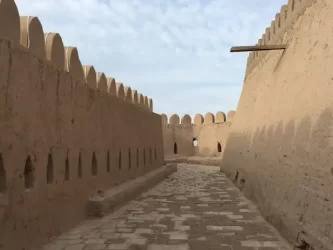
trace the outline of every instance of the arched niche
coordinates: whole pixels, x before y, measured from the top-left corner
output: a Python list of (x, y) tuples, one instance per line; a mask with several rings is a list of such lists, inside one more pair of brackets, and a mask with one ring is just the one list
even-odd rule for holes
[(192, 145), (193, 147), (197, 147), (198, 145), (198, 141), (196, 137), (195, 136), (192, 140)]
[(174, 148), (174, 154), (178, 154), (178, 147), (176, 141), (174, 144), (173, 150)]
[(222, 152), (222, 146), (220, 142), (217, 142), (217, 152), (220, 153)]

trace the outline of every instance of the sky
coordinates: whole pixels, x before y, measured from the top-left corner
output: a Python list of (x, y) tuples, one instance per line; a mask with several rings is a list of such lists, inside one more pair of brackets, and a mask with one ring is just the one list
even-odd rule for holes
[(154, 112), (167, 114), (169, 118), (174, 112), (180, 116), (187, 114), (193, 116), (198, 113), (203, 115), (208, 112), (212, 112), (236, 110), (243, 83), (248, 53), (230, 53), (230, 46), (255, 45), (280, 10), (281, 6), (287, 3), (287, 0), (161, 0), (15, 0), (21, 16), (38, 16), (43, 26), (44, 32), (55, 32), (60, 34), (66, 46), (74, 46), (78, 48), (80, 58), (82, 65), (94, 65), (97, 72), (103, 72), (128, 86), (153, 99)]

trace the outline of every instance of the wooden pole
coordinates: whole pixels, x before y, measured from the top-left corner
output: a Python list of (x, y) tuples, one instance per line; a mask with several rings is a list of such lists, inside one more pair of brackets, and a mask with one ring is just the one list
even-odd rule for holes
[(232, 47), (230, 50), (230, 52), (242, 52), (257, 51), (274, 50), (281, 50), (286, 49), (287, 45), (258, 45), (256, 46), (242, 46)]

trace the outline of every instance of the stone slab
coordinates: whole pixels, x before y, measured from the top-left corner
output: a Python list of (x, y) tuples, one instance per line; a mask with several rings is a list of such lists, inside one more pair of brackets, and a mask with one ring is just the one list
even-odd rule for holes
[[(202, 250), (225, 249), (229, 250), (252, 249), (262, 250), (266, 249), (277, 250), (290, 250), (295, 248), (279, 236), (275, 229), (262, 218), (258, 209), (253, 203), (246, 199), (228, 178), (221, 172), (219, 167), (183, 164), (178, 164), (176, 172), (116, 211), (104, 217), (86, 221), (77, 227), (54, 239), (41, 249), (46, 250), (64, 250), (80, 248), (84, 245), (83, 250), (105, 250), (109, 249), (118, 250)], [(223, 198), (220, 198), (221, 194), (228, 195), (228, 201)], [(199, 207), (203, 199), (207, 206)]]
[(133, 180), (128, 181), (116, 187), (110, 189), (104, 192), (100, 192), (100, 193), (93, 196), (88, 200), (87, 209), (87, 213), (88, 217), (101, 217), (105, 215), (114, 211), (130, 200), (134, 199), (138, 196), (143, 192), (148, 190), (168, 176), (177, 171), (177, 164), (167, 164), (155, 170), (151, 171), (144, 175)]

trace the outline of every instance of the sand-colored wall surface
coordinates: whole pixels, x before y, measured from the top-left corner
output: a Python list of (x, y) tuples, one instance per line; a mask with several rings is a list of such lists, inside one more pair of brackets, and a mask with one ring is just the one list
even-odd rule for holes
[(289, 239), (301, 241), (301, 238), (315, 249), (332, 249), (333, 243), (333, 119), (333, 47), (332, 22), (333, 2), (329, 0), (305, 1), (296, 0), (281, 8), (281, 13), (276, 18), (280, 26), (266, 30), (263, 44), (287, 44), (288, 48), (284, 51), (257, 52), (250, 55), (243, 89), (223, 155), (221, 169), (229, 174), (244, 191), (247, 196), (256, 201), (265, 216)]
[(235, 113), (234, 111), (230, 111), (226, 116), (223, 112), (217, 112), (216, 115), (209, 112), (204, 116), (198, 114), (194, 117), (193, 122), (189, 115), (185, 115), (180, 119), (177, 114), (173, 114), (170, 119), (164, 114), (161, 115), (162, 119), (163, 139), (164, 152), (165, 156), (177, 155), (188, 156), (216, 156), (220, 155), (225, 144), (229, 129), (232, 123), (232, 120)]
[(93, 66), (82, 66), (76, 48), (64, 46), (60, 35), (55, 33), (45, 33), (37, 17), (20, 17), (14, 1), (10, 0), (1, 0), (0, 5), (0, 225), (0, 249), (28, 249), (41, 243), (48, 238), (70, 228), (86, 217), (86, 205), (88, 198), (98, 192), (139, 176), (164, 164), (161, 116), (152, 112), (152, 100), (129, 88), (102, 73), (96, 72)]

